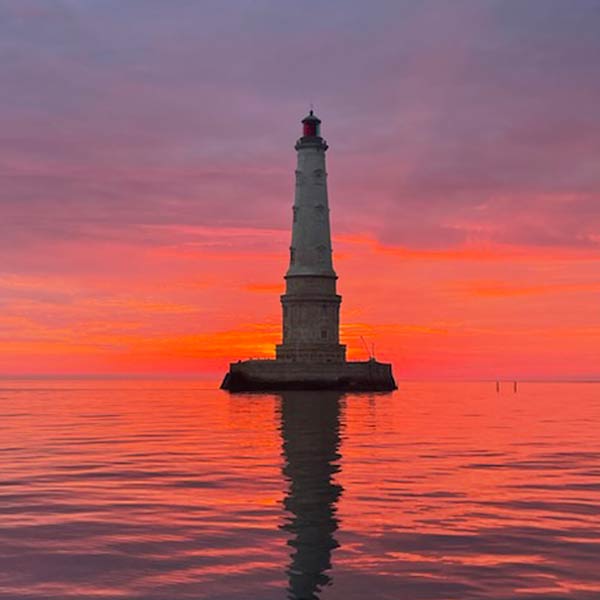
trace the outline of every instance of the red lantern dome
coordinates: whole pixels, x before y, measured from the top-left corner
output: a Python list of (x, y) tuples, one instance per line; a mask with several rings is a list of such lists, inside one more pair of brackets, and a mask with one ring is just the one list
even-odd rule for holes
[(320, 130), (321, 120), (315, 116), (313, 110), (311, 109), (308, 116), (307, 116), (302, 120), (303, 128), (303, 137), (320, 137)]

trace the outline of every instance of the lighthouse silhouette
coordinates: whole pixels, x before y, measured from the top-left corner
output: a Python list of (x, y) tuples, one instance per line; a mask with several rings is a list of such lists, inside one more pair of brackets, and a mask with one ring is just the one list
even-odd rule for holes
[(283, 317), (283, 343), (276, 347), (277, 359), (285, 361), (314, 362), (345, 362), (345, 347), (339, 343), (339, 314), (341, 298), (336, 292), (337, 276), (333, 268), (325, 156), (328, 146), (320, 134), (321, 121), (311, 110), (309, 115), (303, 119), (303, 136), (296, 142), (297, 162), (289, 268), (285, 276), (287, 292), (281, 297)]
[(339, 336), (341, 296), (336, 291), (337, 276), (333, 267), (326, 166), (327, 143), (321, 135), (321, 120), (311, 111), (302, 121), (302, 136), (296, 141), (297, 163), (295, 174), (295, 195), (293, 209), (291, 245), (289, 251), (289, 267), (285, 275), (286, 291), (281, 297), (282, 311), (282, 343), (276, 345), (276, 360), (249, 360), (232, 363), (220, 387), (233, 391), (305, 389), (354, 390), (391, 390), (396, 388), (390, 365), (378, 362), (372, 357), (367, 361), (346, 362), (346, 347), (340, 343)]

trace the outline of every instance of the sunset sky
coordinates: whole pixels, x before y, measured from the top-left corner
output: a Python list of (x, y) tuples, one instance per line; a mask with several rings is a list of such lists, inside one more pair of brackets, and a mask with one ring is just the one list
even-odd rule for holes
[(35, 374), (184, 374), (218, 379), (231, 360), (272, 355), (280, 336), (280, 295), (288, 258), (296, 142), (301, 120), (313, 102), (330, 148), (327, 154), (335, 265), (342, 297), (342, 337), (352, 359), (366, 358), (360, 335), (374, 345), (378, 359), (393, 362), (396, 378), (600, 378), (600, 2), (596, 0), (403, 0), (385, 1), (0, 0), (0, 374), (8, 376)]

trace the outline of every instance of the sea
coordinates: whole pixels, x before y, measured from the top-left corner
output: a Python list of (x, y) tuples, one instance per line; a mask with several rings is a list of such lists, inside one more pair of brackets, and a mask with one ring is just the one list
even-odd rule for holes
[(600, 596), (600, 383), (507, 383), (446, 383), (402, 382), (398, 391), (384, 394), (347, 394), (307, 392), (232, 395), (204, 382), (153, 380), (1, 380), (0, 389), (0, 598), (4, 600), (187, 600), (335, 600), (598, 600)]

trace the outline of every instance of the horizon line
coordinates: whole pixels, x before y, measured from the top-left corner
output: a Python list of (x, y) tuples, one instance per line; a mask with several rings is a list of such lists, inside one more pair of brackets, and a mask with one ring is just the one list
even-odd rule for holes
[[(17, 374), (0, 373), (0, 381), (21, 380), (144, 380), (150, 381), (169, 380), (192, 380), (215, 381), (222, 379), (222, 375), (210, 373), (167, 373), (75, 373), (71, 374), (55, 373), (39, 373)], [(397, 378), (397, 380), (407, 383), (415, 382), (450, 383), (511, 383), (515, 382), (520, 383), (600, 383), (600, 375), (591, 375), (578, 377), (557, 375), (551, 377), (547, 376), (505, 377), (476, 377), (472, 378), (464, 377), (419, 377)]]

